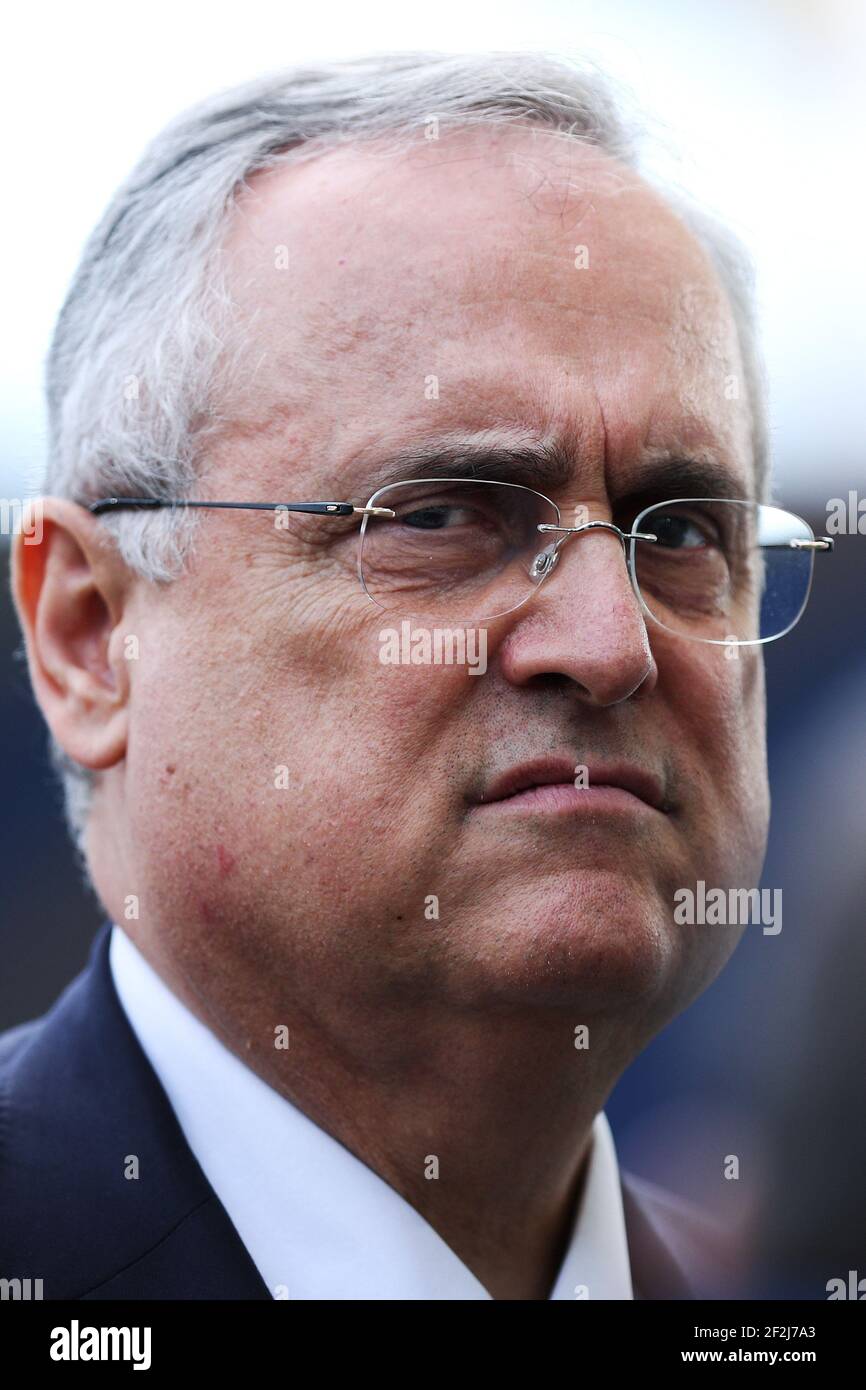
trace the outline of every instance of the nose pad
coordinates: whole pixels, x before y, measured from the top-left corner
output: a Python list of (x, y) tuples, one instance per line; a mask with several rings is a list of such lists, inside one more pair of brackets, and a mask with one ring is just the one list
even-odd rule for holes
[(536, 555), (530, 568), (530, 577), (539, 582), (552, 572), (558, 562), (558, 542), (554, 542)]

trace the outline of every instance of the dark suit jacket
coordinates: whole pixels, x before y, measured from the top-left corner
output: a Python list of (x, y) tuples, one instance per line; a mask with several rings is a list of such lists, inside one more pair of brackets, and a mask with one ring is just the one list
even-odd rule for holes
[[(272, 1296), (184, 1138), (172, 1108), (123, 1011), (112, 980), (108, 955), (111, 925), (105, 924), (94, 940), (88, 964), (44, 1017), (0, 1035), (0, 1278), (42, 1279), (45, 1299), (267, 1299)], [(690, 1271), (705, 1262), (714, 1238), (698, 1210), (629, 1174), (621, 1177), (635, 1296), (646, 1299), (682, 1299), (700, 1295)], [(131, 1181), (123, 1177), (126, 1155), (137, 1155), (144, 1180)]]

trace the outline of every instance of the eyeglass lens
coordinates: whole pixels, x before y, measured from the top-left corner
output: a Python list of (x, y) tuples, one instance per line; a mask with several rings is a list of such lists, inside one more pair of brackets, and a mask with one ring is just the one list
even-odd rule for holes
[[(392, 510), (395, 518), (365, 517), (360, 540), (359, 571), (364, 590), (383, 610), (429, 621), (482, 622), (512, 611), (530, 598), (546, 572), (538, 557), (551, 553), (559, 537), (538, 530), (539, 525), (564, 525), (554, 504), (528, 487), (480, 480), (430, 480), (392, 484), (376, 493), (370, 504)], [(793, 627), (805, 607), (811, 581), (813, 553), (790, 546), (790, 540), (812, 540), (811, 528), (797, 516), (778, 508), (745, 501), (696, 499), (656, 503), (636, 517), (631, 529), (656, 539), (626, 542), (635, 587), (648, 614), (665, 629), (698, 641), (747, 643), (771, 640)], [(565, 542), (587, 544), (584, 535)]]

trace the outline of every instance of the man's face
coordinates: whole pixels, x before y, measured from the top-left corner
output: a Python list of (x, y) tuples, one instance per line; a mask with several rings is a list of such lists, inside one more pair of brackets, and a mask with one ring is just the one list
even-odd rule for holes
[[(382, 612), (361, 592), (356, 571), (358, 524), (296, 516), (285, 530), (266, 512), (201, 512), (195, 555), (185, 576), (163, 589), (138, 584), (126, 627), (140, 636), (140, 659), (133, 663), (125, 796), (145, 912), (200, 986), (218, 960), (266, 977), (315, 1010), (323, 999), (436, 1001), (444, 1007), (570, 1005), (622, 1015), (654, 1031), (710, 981), (737, 942), (738, 930), (673, 923), (677, 888), (751, 886), (762, 865), (768, 812), (762, 663), (752, 648), (732, 652), (646, 627), (630, 585), (620, 541), (603, 529), (569, 539), (554, 573), (525, 606), (488, 626), (486, 674), (458, 665), (383, 665), (379, 633), (400, 619)], [(232, 425), (210, 457), (202, 488), (215, 500), (367, 500), (400, 448), (460, 432), (501, 444), (555, 442), (573, 461), (571, 477), (548, 491), (568, 524), (576, 508), (627, 529), (640, 507), (670, 495), (671, 459), (717, 464), (731, 473), (731, 496), (753, 496), (749, 409), (730, 308), (702, 250), (650, 190), (603, 156), (531, 131), (451, 135), (399, 157), (356, 148), (252, 179), (227, 245), (251, 368), (248, 389), (222, 405)], [(667, 810), (625, 797), (559, 810), (543, 800), (491, 801), (497, 779), (523, 763), (548, 757), (591, 768), (628, 764), (654, 776)]]

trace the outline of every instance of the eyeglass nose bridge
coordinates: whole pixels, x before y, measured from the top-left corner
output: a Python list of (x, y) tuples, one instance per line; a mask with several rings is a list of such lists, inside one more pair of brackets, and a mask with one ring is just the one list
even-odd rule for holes
[(624, 552), (626, 540), (643, 540), (655, 543), (659, 538), (651, 533), (624, 532), (613, 523), (600, 521), (591, 521), (576, 527), (567, 527), (551, 524), (538, 524), (537, 531), (546, 533), (553, 532), (563, 533), (554, 544), (536, 555), (530, 570), (531, 577), (539, 580), (550, 574), (558, 562), (560, 548), (572, 536), (594, 529), (604, 529), (612, 532), (622, 541)]

